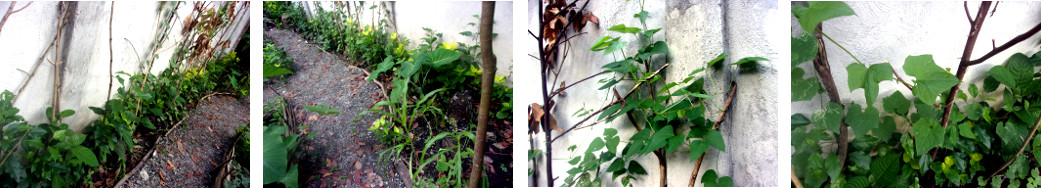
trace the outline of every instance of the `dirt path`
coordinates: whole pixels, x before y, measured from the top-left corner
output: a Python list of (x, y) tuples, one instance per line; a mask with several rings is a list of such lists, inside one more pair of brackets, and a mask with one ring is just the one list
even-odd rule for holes
[(218, 169), (218, 164), (222, 164), (226, 152), (230, 152), (237, 127), (249, 124), (248, 117), (249, 113), (248, 100), (241, 100), (225, 95), (216, 95), (203, 99), (197, 107), (189, 113), (189, 117), (183, 121), (180, 127), (176, 128), (166, 137), (160, 140), (155, 150), (139, 171), (132, 173), (122, 187), (210, 187), (213, 183), (215, 174)]
[[(323, 51), (319, 46), (310, 43), (292, 31), (271, 29), (264, 32), (264, 37), (285, 50), (287, 55), (296, 63), (294, 73), (284, 79), (285, 83), (265, 84), (264, 88), (265, 104), (278, 92), (290, 105), (291, 112), (300, 127), (309, 126), (305, 132), (314, 133), (314, 137), (303, 141), (297, 157), (300, 164), (300, 183), (308, 187), (402, 187), (411, 186), (407, 169), (397, 160), (379, 162), (378, 154), (388, 146), (380, 144), (377, 136), (367, 129), (378, 116), (371, 114), (360, 117), (358, 121), (353, 121), (358, 114), (366, 110), (381, 99), (382, 93), (376, 84), (365, 82), (366, 73), (359, 68), (351, 66), (335, 55)], [(340, 110), (342, 114), (323, 116), (304, 110), (303, 105), (324, 105)]]

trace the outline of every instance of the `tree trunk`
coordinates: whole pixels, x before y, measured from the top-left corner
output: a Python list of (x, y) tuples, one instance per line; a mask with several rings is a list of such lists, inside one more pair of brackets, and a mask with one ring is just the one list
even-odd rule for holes
[(491, 100), (492, 88), (496, 71), (496, 58), (492, 49), (492, 24), (494, 13), (495, 2), (487, 1), (482, 3), (482, 11), (480, 23), (479, 32), (482, 60), (481, 94), (480, 101), (477, 127), (473, 158), (469, 184), (468, 187), (475, 188), (481, 184), (483, 170), (487, 125), (489, 121), (489, 115)]

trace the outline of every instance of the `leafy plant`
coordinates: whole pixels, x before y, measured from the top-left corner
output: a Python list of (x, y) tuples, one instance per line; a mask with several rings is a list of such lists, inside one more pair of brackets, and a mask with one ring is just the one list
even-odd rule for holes
[[(831, 95), (837, 91), (830, 74), (818, 74), (819, 78), (802, 78), (806, 71), (797, 66), (812, 59), (815, 67), (828, 67), (826, 57), (817, 56), (823, 36), (840, 47), (858, 62), (847, 66), (849, 91), (864, 89), (865, 107), (855, 103), (841, 104), (834, 97), (821, 109), (810, 115), (792, 114), (793, 172), (806, 187), (819, 187), (823, 184), (841, 185), (854, 187), (967, 186), (1019, 187), (1024, 182), (1036, 182), (1035, 176), (1028, 176), (1028, 169), (1036, 169), (1039, 163), (1029, 162), (1029, 155), (1020, 155), (1025, 151), (1037, 152), (1038, 140), (1033, 139), (1041, 118), (1041, 108), (1034, 105), (1041, 97), (1041, 85), (1035, 68), (1041, 65), (1041, 55), (1013, 54), (1004, 64), (991, 67), (980, 89), (976, 83), (963, 83), (962, 77), (968, 68), (1023, 40), (1018, 37), (976, 60), (964, 55), (955, 75), (937, 65), (929, 54), (907, 56), (902, 66), (904, 74), (916, 78), (912, 80), (903, 78), (887, 63), (864, 64), (844, 47), (824, 33), (819, 26), (825, 20), (854, 14), (853, 10), (841, 2), (809, 2), (808, 7), (794, 6), (792, 12), (805, 31), (792, 38), (793, 87), (807, 87), (815, 90), (792, 91), (792, 102), (810, 100), (823, 90)], [(978, 31), (990, 7), (990, 2), (983, 2), (975, 19), (970, 20), (973, 28), (965, 54), (970, 54)], [(907, 87), (879, 100), (878, 83), (892, 81)], [(838, 142), (837, 151), (827, 151), (822, 148), (822, 142)], [(1001, 100), (985, 97), (996, 94), (999, 88), (1003, 88)], [(896, 124), (909, 124), (909, 131), (897, 131)], [(1037, 28), (1020, 35), (1023, 39), (1037, 33)], [(988, 102), (1004, 102), (1000, 108), (992, 108)], [(847, 131), (852, 131), (853, 140), (844, 139)], [(906, 98), (903, 92), (910, 92), (914, 98)], [(967, 90), (959, 89), (960, 84), (969, 85)], [(992, 161), (1006, 161), (1004, 165)]]
[[(264, 105), (264, 161), (263, 184), (268, 185), (278, 183), (286, 187), (298, 187), (299, 173), (298, 164), (296, 164), (294, 157), (299, 145), (304, 139), (300, 137), (298, 131), (293, 131), (285, 118), (288, 113), (286, 110), (286, 104), (281, 97), (275, 97), (272, 102)], [(305, 136), (309, 139), (313, 137), (315, 133), (311, 133)], [(304, 129), (307, 127), (298, 127), (297, 129)]]
[(32, 184), (40, 186), (65, 187), (81, 184), (87, 184), (94, 167), (100, 166), (95, 154), (92, 150), (82, 145), (88, 136), (69, 129), (67, 124), (61, 122), (61, 119), (76, 114), (71, 110), (59, 111), (57, 116), (53, 116), (56, 111), (48, 108), (46, 112), (49, 122), (34, 126), (30, 125), (21, 117), (17, 115), (18, 109), (13, 107), (11, 101), (14, 97), (13, 93), (5, 90), (0, 96), (0, 115), (4, 130), (4, 134), (0, 141), (0, 145), (4, 149), (2, 155), (4, 159), (0, 163), (0, 180), (6, 187), (25, 186)]
[(292, 74), (293, 63), (292, 59), (286, 56), (284, 50), (274, 45), (274, 44), (265, 42), (265, 46), (263, 49), (264, 52), (263, 57), (264, 58), (263, 71), (264, 72), (263, 76), (265, 79), (278, 76)]

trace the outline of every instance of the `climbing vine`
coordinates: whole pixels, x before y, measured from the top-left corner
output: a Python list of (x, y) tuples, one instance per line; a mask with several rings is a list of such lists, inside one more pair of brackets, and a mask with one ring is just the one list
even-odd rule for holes
[[(548, 187), (553, 185), (552, 165), (549, 164), (553, 142), (572, 131), (611, 121), (624, 116), (637, 132), (624, 141), (615, 128), (605, 128), (602, 137), (593, 138), (584, 151), (577, 151), (578, 145), (569, 146), (566, 150), (574, 156), (567, 163), (573, 166), (568, 170), (562, 186), (604, 186), (601, 174), (610, 174), (610, 181), (620, 181), (621, 185), (632, 186), (632, 182), (647, 174), (646, 164), (641, 164), (634, 159), (652, 154), (657, 158), (660, 177), (659, 186), (666, 186), (667, 156), (676, 154), (680, 147), (688, 147), (690, 161), (695, 164), (689, 186), (694, 186), (705, 153), (712, 147), (725, 152), (726, 144), (718, 129), (736, 90), (734, 83), (730, 83), (726, 93), (711, 93), (706, 90), (706, 80), (712, 78), (698, 74), (709, 68), (720, 69), (727, 55), (721, 54), (701, 68), (692, 71), (678, 81), (668, 82), (659, 74), (671, 64), (655, 64), (665, 60), (669, 50), (667, 42), (653, 40), (653, 36), (663, 28), (648, 28), (646, 23), (651, 14), (642, 9), (644, 2), (640, 1), (641, 11), (633, 15), (639, 22), (639, 26), (615, 25), (606, 29), (612, 32), (636, 37), (638, 41), (627, 41), (621, 36), (602, 36), (589, 50), (613, 57), (615, 61), (602, 66), (603, 71), (567, 85), (562, 81), (558, 84), (556, 80), (560, 73), (558, 69), (564, 61), (558, 58), (567, 57), (570, 39), (586, 33), (568, 34), (568, 29), (578, 32), (586, 22), (599, 23), (599, 18), (585, 11), (586, 3), (578, 7), (578, 2), (550, 1), (540, 13), (540, 31), (538, 36), (533, 35), (540, 42), (539, 56), (543, 85), (543, 103), (534, 103), (529, 106), (529, 136), (545, 130), (545, 152), (538, 150), (529, 151), (529, 155), (545, 155)], [(608, 76), (598, 81), (600, 89), (613, 94), (606, 105), (598, 109), (580, 109), (572, 115), (583, 119), (566, 129), (559, 127), (552, 111), (556, 103), (555, 97), (563, 97), (569, 87), (602, 75)], [(730, 177), (718, 177), (714, 170), (708, 170), (701, 181), (706, 186), (733, 186)], [(717, 119), (712, 119), (706, 110), (709, 104), (707, 100), (717, 96), (727, 98)], [(767, 61), (760, 57), (749, 57), (730, 64), (742, 66), (755, 65), (755, 61)], [(638, 43), (639, 47), (636, 52), (626, 52), (625, 46)], [(633, 87), (619, 88), (618, 83), (632, 83)], [(555, 136), (549, 133), (555, 130), (561, 132)], [(538, 171), (533, 170), (528, 172), (535, 177)], [(539, 162), (530, 156), (533, 163)]]
[[(964, 82), (963, 77), (967, 69), (1036, 34), (1041, 28), (1041, 23), (977, 59), (971, 59), (972, 47), (988, 13), (992, 13), (991, 2), (982, 2), (975, 17), (969, 15), (968, 2), (964, 7), (971, 27), (965, 50), (955, 74), (937, 65), (932, 55), (927, 54), (907, 56), (903, 63), (903, 77), (889, 62), (864, 64), (853, 53), (823, 32), (823, 21), (838, 17), (853, 15), (854, 11), (843, 2), (809, 2), (807, 6), (793, 6), (792, 13), (797, 19), (803, 31), (792, 37), (792, 102), (811, 100), (824, 90), (831, 100), (820, 109), (810, 114), (792, 114), (793, 182), (796, 186), (819, 187), (823, 184), (850, 187), (984, 186), (1003, 187), (1038, 187), (1041, 150), (1041, 143), (1035, 134), (1041, 119), (1041, 85), (1036, 67), (1041, 66), (1041, 54), (1030, 55), (1017, 53), (1007, 58), (1002, 64), (991, 67), (982, 84)], [(845, 66), (848, 76), (847, 83), (850, 91), (863, 89), (865, 104), (843, 103), (838, 100), (823, 44), (825, 38), (842, 49), (858, 62)], [(878, 83), (895, 82), (904, 87), (879, 100)], [(807, 71), (797, 66), (812, 59), (814, 70)], [(817, 77), (803, 78), (811, 71), (817, 72)], [(909, 125), (908, 131), (899, 131), (898, 126)], [(836, 150), (831, 150), (832, 145), (824, 143), (837, 143)], [(1001, 95), (1000, 100), (988, 96)]]

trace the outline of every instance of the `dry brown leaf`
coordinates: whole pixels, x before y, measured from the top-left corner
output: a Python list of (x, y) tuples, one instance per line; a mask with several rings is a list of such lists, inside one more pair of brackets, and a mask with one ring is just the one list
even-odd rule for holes
[(528, 115), (529, 125), (529, 134), (536, 134), (540, 132), (540, 129), (538, 125), (540, 124), (541, 119), (544, 114), (544, 113), (540, 104), (535, 103), (530, 104), (528, 109), (529, 117)]

